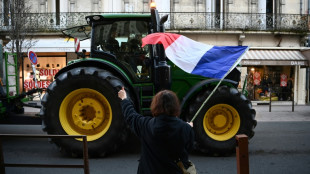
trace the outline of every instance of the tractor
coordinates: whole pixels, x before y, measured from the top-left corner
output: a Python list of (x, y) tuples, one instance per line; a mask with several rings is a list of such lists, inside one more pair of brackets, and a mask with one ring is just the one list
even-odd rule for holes
[[(127, 93), (134, 104), (137, 111), (145, 116), (152, 116), (149, 108), (153, 95), (163, 89), (170, 89), (176, 93), (181, 103), (182, 111), (180, 118), (186, 121), (190, 121), (205, 100), (220, 81), (219, 79), (212, 79), (196, 75), (188, 74), (176, 66), (166, 57), (164, 49), (161, 44), (141, 46), (141, 39), (150, 33), (165, 32), (164, 23), (169, 19), (167, 15), (160, 18), (157, 10), (153, 7), (149, 14), (112, 14), (92, 15), (86, 17), (87, 25), (70, 28), (62, 31), (66, 36), (82, 40), (90, 39), (91, 43), (89, 57), (79, 53), (81, 58), (71, 61), (55, 75), (55, 79), (48, 87), (42, 101), (42, 107), (40, 113), (42, 120), (43, 130), (49, 134), (70, 135), (87, 135), (89, 156), (103, 156), (115, 152), (126, 140), (130, 131), (124, 121), (117, 92), (124, 86)], [(220, 84), (218, 88), (208, 102), (203, 106), (194, 122), (193, 128), (195, 133), (197, 150), (209, 155), (225, 155), (233, 153), (236, 147), (235, 134), (246, 134), (249, 138), (253, 137), (256, 124), (255, 117), (256, 113), (247, 97), (237, 89), (241, 73), (235, 68)], [(78, 156), (82, 155), (81, 139), (60, 139), (54, 138), (50, 140), (62, 150), (73, 156)]]
[(3, 64), (4, 70), (3, 77), (0, 76), (0, 123), (22, 123), (20, 124), (28, 123), (38, 123), (40, 119), (36, 116), (30, 117), (25, 117), (24, 112), (24, 106), (36, 108), (42, 108), (34, 103), (26, 103), (30, 101), (35, 93), (41, 93), (43, 89), (35, 88), (26, 92), (20, 93), (19, 88), (18, 72), (17, 57), (16, 53), (7, 53), (7, 51), (4, 55), (4, 60)]

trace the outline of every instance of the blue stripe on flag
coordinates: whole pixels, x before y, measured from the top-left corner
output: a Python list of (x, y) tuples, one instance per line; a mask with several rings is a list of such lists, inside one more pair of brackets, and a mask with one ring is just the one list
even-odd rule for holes
[(212, 78), (217, 78), (221, 79), (230, 69), (242, 54), (246, 51), (248, 47), (246, 46), (214, 46), (203, 55), (192, 72), (190, 73), (194, 74)]

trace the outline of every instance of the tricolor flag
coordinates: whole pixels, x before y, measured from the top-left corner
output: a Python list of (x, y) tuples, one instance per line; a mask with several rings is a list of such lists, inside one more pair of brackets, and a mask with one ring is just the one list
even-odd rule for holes
[(176, 34), (170, 33), (154, 33), (148, 35), (142, 39), (142, 47), (148, 44), (163, 44), (164, 49), (167, 56), (173, 63), (186, 72), (207, 77), (220, 79), (226, 76), (228, 71), (232, 70), (241, 60), (243, 54), (248, 50), (248, 46), (214, 46), (201, 43), (190, 39), (184, 36)]

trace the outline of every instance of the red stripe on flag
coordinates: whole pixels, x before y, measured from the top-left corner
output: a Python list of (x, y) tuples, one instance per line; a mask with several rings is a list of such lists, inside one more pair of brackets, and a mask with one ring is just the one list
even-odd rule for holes
[(165, 49), (170, 46), (173, 42), (178, 39), (181, 35), (170, 33), (153, 33), (148, 35), (142, 39), (142, 47), (143, 47), (147, 44), (163, 44), (163, 45)]

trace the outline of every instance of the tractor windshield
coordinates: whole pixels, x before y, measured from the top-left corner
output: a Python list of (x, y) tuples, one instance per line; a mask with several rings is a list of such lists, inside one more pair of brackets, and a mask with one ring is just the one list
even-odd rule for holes
[(148, 22), (140, 20), (127, 20), (125, 21), (108, 21), (93, 26), (92, 45), (92, 50), (98, 50), (106, 52), (115, 55), (118, 60), (127, 67), (129, 71), (133, 73), (135, 77), (139, 80), (145, 80), (150, 78), (149, 70), (150, 66), (148, 64), (149, 60), (148, 47), (141, 48), (142, 42), (142, 38), (148, 34)]
[(78, 26), (70, 28), (63, 30), (62, 29), (62, 33), (66, 36), (70, 38), (77, 38), (81, 41), (85, 40), (90, 38), (91, 32), (91, 26), (85, 25), (81, 26)]

